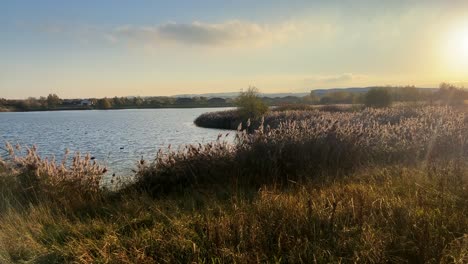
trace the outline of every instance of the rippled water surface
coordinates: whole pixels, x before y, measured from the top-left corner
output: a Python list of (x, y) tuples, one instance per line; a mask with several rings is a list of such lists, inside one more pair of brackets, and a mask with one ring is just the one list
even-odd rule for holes
[(208, 109), (156, 109), (134, 110), (88, 111), (29, 112), (25, 113), (0, 113), (0, 141), (29, 146), (35, 144), (42, 156), (50, 156), (54, 155), (59, 159), (64, 153), (67, 148), (72, 152), (90, 153), (100, 163), (107, 166), (111, 171), (121, 175), (130, 173), (138, 160), (142, 158), (149, 160), (154, 158), (159, 148), (166, 148), (170, 143), (173, 149), (186, 144), (203, 143), (214, 141), (220, 133), (225, 134), (229, 131), (199, 128), (193, 124), (193, 120), (199, 115), (205, 112), (219, 111), (224, 109)]

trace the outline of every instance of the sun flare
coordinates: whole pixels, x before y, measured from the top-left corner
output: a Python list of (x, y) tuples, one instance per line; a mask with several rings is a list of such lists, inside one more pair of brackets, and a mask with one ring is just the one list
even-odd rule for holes
[(455, 44), (455, 52), (459, 52), (457, 53), (464, 59), (468, 59), (468, 28), (464, 28), (463, 30), (459, 32), (459, 35), (455, 38), (458, 40), (457, 43), (453, 43)]
[(452, 65), (458, 67), (464, 66), (468, 66), (468, 21), (461, 26), (453, 30), (448, 38), (447, 52), (449, 56)]

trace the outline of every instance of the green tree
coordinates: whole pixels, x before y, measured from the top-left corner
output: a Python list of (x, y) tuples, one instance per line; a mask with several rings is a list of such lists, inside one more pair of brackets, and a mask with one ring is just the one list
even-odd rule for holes
[(241, 91), (240, 95), (236, 98), (235, 102), (242, 117), (245, 118), (256, 118), (261, 116), (268, 111), (268, 106), (263, 102), (259, 96), (259, 92), (257, 88), (253, 87), (249, 87), (246, 91)]
[(116, 96), (116, 98), (115, 96), (112, 100), (112, 105), (116, 107), (120, 107), (124, 105), (123, 104), (122, 99)]
[(102, 98), (97, 101), (97, 107), (100, 109), (108, 109), (112, 108), (112, 104), (110, 99), (106, 98)]
[(368, 107), (386, 107), (391, 106), (392, 102), (392, 97), (390, 93), (387, 89), (381, 88), (373, 88), (367, 92), (364, 97), (364, 104)]
[(55, 94), (49, 94), (47, 98), (47, 106), (50, 108), (54, 108), (61, 104), (61, 99)]
[(134, 97), (133, 100), (133, 105), (135, 106), (139, 106), (143, 105), (144, 101), (141, 97), (137, 96), (139, 97)]

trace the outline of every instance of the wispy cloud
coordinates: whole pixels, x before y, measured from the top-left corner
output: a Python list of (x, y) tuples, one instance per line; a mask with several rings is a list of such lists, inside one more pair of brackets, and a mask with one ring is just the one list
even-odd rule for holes
[(129, 41), (133, 43), (141, 43), (155, 45), (171, 45), (220, 47), (225, 46), (260, 45), (285, 40), (289, 37), (300, 34), (300, 31), (294, 23), (283, 23), (275, 25), (263, 25), (255, 23), (234, 20), (221, 23), (205, 23), (196, 21), (191, 23), (176, 23), (172, 22), (153, 26), (125, 26), (117, 28), (111, 33), (114, 39), (121, 41)]
[(368, 76), (360, 74), (346, 73), (341, 73), (343, 74), (327, 75), (318, 75), (305, 78), (304, 82), (307, 84), (337, 84), (350, 83), (356, 81), (362, 81), (368, 79)]

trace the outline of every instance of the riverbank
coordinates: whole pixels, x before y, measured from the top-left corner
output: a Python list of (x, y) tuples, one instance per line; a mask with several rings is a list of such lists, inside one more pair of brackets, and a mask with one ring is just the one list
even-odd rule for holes
[[(463, 110), (445, 107), (369, 109), (353, 112), (289, 111), (278, 113), (277, 126), (272, 118), (270, 128), (261, 127), (252, 133), (238, 132), (235, 145), (226, 143), (222, 137), (214, 143), (189, 147), (174, 151), (161, 151), (154, 162), (140, 161), (134, 181), (115, 192), (100, 188), (99, 184), (103, 170), (87, 157), (75, 157), (73, 166), (66, 167), (41, 159), (32, 148), (27, 157), (16, 157), (15, 163), (0, 163), (0, 258), (1, 262), (61, 263), (65, 262), (168, 263), (206, 262), (335, 263), (365, 262), (370, 263), (400, 262), (421, 263), (462, 263), (466, 260), (468, 244), (468, 165), (468, 120)], [(14, 155), (14, 147), (8, 150)]]

